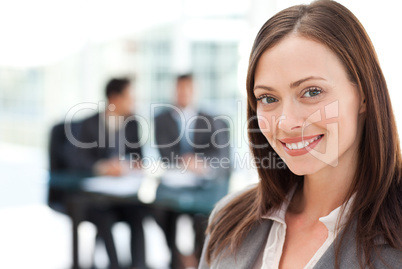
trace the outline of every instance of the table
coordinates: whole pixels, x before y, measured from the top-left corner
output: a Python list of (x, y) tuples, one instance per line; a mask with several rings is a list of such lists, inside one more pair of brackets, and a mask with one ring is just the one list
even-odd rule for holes
[(207, 215), (211, 212), (216, 202), (220, 200), (228, 191), (228, 178), (223, 177), (213, 180), (198, 178), (196, 183), (189, 186), (177, 186), (170, 184), (165, 184), (162, 178), (149, 177), (144, 175), (138, 192), (128, 195), (118, 195), (91, 191), (83, 188), (83, 182), (90, 175), (75, 173), (51, 173), (49, 181), (49, 190), (62, 192), (64, 196), (64, 201), (58, 201), (65, 206), (65, 212), (72, 220), (72, 243), (73, 269), (79, 269), (78, 229), (79, 223), (85, 220), (85, 213), (87, 208), (93, 205), (100, 205), (103, 203), (106, 205), (123, 203), (136, 205), (141, 204), (146, 204), (150, 206), (174, 211), (178, 213), (189, 214), (197, 214), (199, 213)]

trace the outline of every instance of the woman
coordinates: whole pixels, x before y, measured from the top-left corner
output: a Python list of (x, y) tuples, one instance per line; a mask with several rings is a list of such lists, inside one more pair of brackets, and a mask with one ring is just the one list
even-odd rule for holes
[(200, 268), (396, 268), (402, 268), (402, 210), (401, 157), (397, 131), (385, 80), (369, 37), (355, 16), (343, 6), (333, 1), (318, 1), (308, 5), (296, 6), (283, 10), (267, 21), (256, 37), (250, 57), (247, 80), (249, 132), (252, 153), (257, 161), (277, 153), (286, 164), (286, 169), (258, 167), (260, 181), (258, 185), (221, 201), (211, 215)]

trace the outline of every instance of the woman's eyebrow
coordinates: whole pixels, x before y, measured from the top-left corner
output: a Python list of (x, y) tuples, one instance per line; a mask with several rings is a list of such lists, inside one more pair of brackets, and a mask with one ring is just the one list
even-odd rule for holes
[(299, 86), (304, 82), (311, 80), (325, 80), (324, 78), (320, 77), (313, 76), (309, 76), (309, 77), (304, 78), (290, 84), (290, 88), (295, 88)]
[[(296, 81), (290, 84), (290, 88), (295, 88), (299, 86), (303, 83), (310, 80), (325, 80), (323, 81), (327, 80), (321, 77), (314, 76), (310, 76)], [(275, 89), (269, 86), (261, 85), (256, 85), (253, 90), (262, 89), (268, 91), (275, 91)]]
[(272, 87), (261, 85), (256, 85), (253, 90), (254, 91), (258, 89), (262, 89), (268, 91), (275, 91)]

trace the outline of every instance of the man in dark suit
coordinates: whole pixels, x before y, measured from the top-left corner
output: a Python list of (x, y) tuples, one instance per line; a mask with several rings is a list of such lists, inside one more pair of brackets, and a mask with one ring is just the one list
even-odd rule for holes
[(133, 154), (139, 158), (141, 157), (142, 153), (139, 143), (138, 130), (138, 124), (132, 112), (133, 106), (133, 98), (129, 79), (111, 79), (106, 87), (107, 107), (105, 111), (97, 113), (82, 121), (80, 131), (78, 137), (79, 142), (85, 143), (85, 147), (79, 147), (79, 155), (76, 156), (76, 167), (82, 171), (92, 172), (97, 175), (110, 175), (119, 176), (124, 174), (125, 170), (124, 162), (119, 161), (119, 157), (126, 155)]
[[(106, 96), (108, 101), (106, 110), (89, 117), (81, 122), (81, 127), (76, 139), (83, 145), (76, 147), (75, 164), (75, 170), (102, 176), (121, 176), (128, 172), (128, 163), (122, 157), (130, 154), (138, 159), (137, 169), (140, 167), (140, 160), (142, 156), (142, 151), (139, 143), (138, 128), (138, 124), (132, 112), (133, 106), (133, 99), (130, 80), (123, 78), (121, 79), (112, 79), (107, 83), (106, 90)], [(111, 205), (106, 212), (113, 215), (117, 222), (121, 220), (127, 222), (131, 228), (131, 244), (132, 266), (136, 268), (145, 268), (145, 252), (144, 235), (142, 221), (146, 210), (140, 205), (136, 206), (119, 204), (120, 205)], [(112, 267), (118, 267), (117, 255), (114, 246), (109, 246), (108, 253)], [(98, 210), (90, 210), (89, 214), (96, 214)]]
[[(211, 180), (228, 179), (230, 170), (229, 163), (229, 130), (226, 123), (219, 119), (215, 119), (210, 115), (200, 111), (193, 106), (194, 89), (193, 86), (193, 79), (191, 74), (186, 74), (177, 77), (176, 86), (176, 106), (171, 106), (167, 109), (159, 114), (155, 118), (155, 136), (158, 149), (163, 161), (172, 167), (185, 166), (188, 170), (202, 178)], [(172, 268), (181, 268), (180, 256), (175, 244), (176, 231), (176, 222), (179, 214), (173, 212), (165, 211), (157, 221), (166, 234), (167, 242), (172, 252), (171, 265)], [(200, 251), (202, 247), (203, 236), (205, 225), (200, 227), (196, 227), (196, 234), (198, 234), (196, 241), (196, 256), (200, 256)], [(193, 216), (194, 225), (200, 224), (199, 216)], [(220, 161), (225, 158), (225, 165), (220, 165)], [(213, 161), (215, 165), (211, 165)]]

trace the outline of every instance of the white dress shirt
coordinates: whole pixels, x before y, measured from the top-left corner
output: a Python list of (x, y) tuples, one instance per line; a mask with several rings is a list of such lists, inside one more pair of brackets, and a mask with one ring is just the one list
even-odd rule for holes
[[(290, 202), (295, 192), (296, 188), (294, 187), (287, 196), (288, 199), (282, 203), (280, 209), (266, 215), (262, 217), (273, 221), (268, 237), (266, 245), (263, 251), (260, 255), (253, 268), (254, 269), (277, 269), (281, 258), (286, 235), (286, 228), (285, 215)], [(337, 235), (346, 222), (349, 209), (353, 201), (354, 197), (353, 195), (345, 207), (344, 213), (341, 217), (340, 213), (342, 206), (335, 209), (326, 216), (319, 218), (319, 221), (323, 223), (328, 230), (328, 236), (326, 240), (323, 244), (317, 251), (304, 268), (305, 269), (311, 269), (318, 261), (333, 242)], [(336, 226), (338, 218), (340, 216), (339, 226)]]

